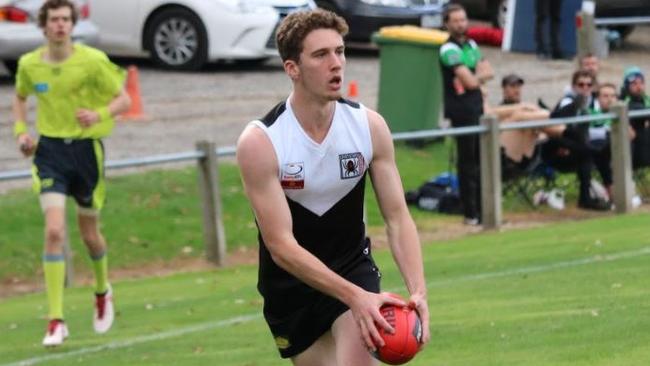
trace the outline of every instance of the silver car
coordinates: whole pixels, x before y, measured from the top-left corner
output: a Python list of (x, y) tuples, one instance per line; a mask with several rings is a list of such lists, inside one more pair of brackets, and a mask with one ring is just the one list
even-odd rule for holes
[[(44, 0), (0, 0), (0, 59), (11, 73), (15, 72), (17, 65), (17, 60), (24, 54), (44, 44), (45, 40), (42, 32), (37, 23), (38, 11)], [(88, 0), (75, 0), (78, 7), (80, 15), (72, 34), (73, 40), (92, 45), (96, 44), (99, 36), (98, 28), (88, 20), (90, 10)]]

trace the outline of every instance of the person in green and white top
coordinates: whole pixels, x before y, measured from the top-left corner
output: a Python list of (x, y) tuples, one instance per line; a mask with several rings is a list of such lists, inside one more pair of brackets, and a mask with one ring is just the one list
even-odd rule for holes
[[(108, 136), (114, 127), (113, 117), (129, 109), (130, 99), (124, 89), (125, 71), (110, 62), (103, 52), (87, 46), (72, 43), (71, 34), (78, 17), (76, 6), (69, 0), (47, 0), (39, 10), (38, 23), (44, 34), (47, 44), (20, 57), (16, 79), (16, 91), (13, 103), (14, 132), (19, 148), (26, 157), (34, 155), (33, 168), (34, 187), (39, 196), (45, 219), (45, 237), (43, 260), (46, 290), (49, 308), (49, 321), (43, 346), (59, 346), (69, 334), (63, 317), (63, 296), (65, 265), (62, 247), (65, 235), (65, 208), (66, 196), (72, 196), (77, 204), (79, 230), (91, 258), (95, 275), (95, 297), (94, 328), (97, 333), (104, 333), (111, 327), (114, 316), (111, 288), (108, 281), (106, 242), (99, 228), (99, 212), (105, 199), (104, 168), (104, 152), (101, 138)], [(39, 134), (38, 145), (30, 135), (27, 123), (27, 97), (35, 94), (37, 102), (36, 130)]]
[[(633, 66), (625, 70), (621, 97), (628, 106), (629, 111), (635, 110), (650, 109), (650, 96), (646, 93), (645, 86), (645, 78), (643, 72), (639, 67)], [(637, 169), (650, 166), (650, 118), (646, 117), (639, 117), (630, 119), (630, 123), (636, 134), (633, 144), (633, 148), (632, 159), (633, 169)]]
[[(440, 61), (443, 80), (445, 117), (449, 118), (453, 127), (475, 126), (479, 124), (480, 117), (483, 113), (483, 103), (480, 86), (493, 77), (493, 71), (488, 61), (483, 59), (478, 45), (466, 35), (468, 24), (467, 14), (460, 4), (448, 4), (442, 17), (445, 27), (450, 34), (448, 41), (440, 47)], [(459, 178), (460, 194), (466, 224), (475, 225), (480, 223), (481, 210), (480, 203), (480, 186), (479, 141), (478, 134), (457, 137), (457, 169)]]

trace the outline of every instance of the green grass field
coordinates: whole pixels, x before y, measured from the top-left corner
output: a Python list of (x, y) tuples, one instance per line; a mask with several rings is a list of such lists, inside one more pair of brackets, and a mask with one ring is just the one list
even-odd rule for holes
[[(650, 273), (650, 242), (647, 213), (558, 224), (541, 228), (468, 236), (461, 240), (425, 244), (424, 253), (430, 297), (432, 341), (411, 365), (559, 365), (646, 366), (650, 359), (650, 295), (647, 284)], [(34, 294), (0, 301), (0, 365), (38, 364), (59, 365), (287, 365), (277, 357), (273, 342), (261, 317), (261, 301), (255, 289), (256, 267), (245, 267), (114, 283), (118, 313), (114, 330), (103, 336), (94, 335), (91, 328), (91, 288), (74, 288), (66, 291), (65, 311), (71, 334), (64, 346), (54, 350), (44, 350), (40, 344), (45, 324), (44, 294)], [(383, 288), (404, 294), (404, 290), (388, 251), (379, 250), (374, 255), (383, 272)]]
[[(109, 178), (107, 186), (107, 203), (102, 212), (102, 227), (110, 247), (111, 267), (131, 267), (154, 261), (162, 262), (181, 257), (199, 257), (203, 255), (202, 219), (196, 167), (182, 169), (151, 171), (146, 173), (120, 176)], [(43, 221), (37, 198), (29, 189), (22, 189), (0, 196), (0, 212), (4, 213), (0, 222), (0, 279), (14, 276), (20, 278), (31, 278), (40, 271), (43, 235)], [(237, 166), (226, 162), (220, 165), (221, 198), (223, 206), (223, 219), (228, 247), (231, 250), (241, 246), (257, 246), (257, 238), (252, 212), (244, 195)], [(435, 174), (447, 170), (448, 147), (443, 144), (430, 144), (426, 148), (414, 150), (403, 146), (397, 148), (397, 157), (406, 189), (413, 189)], [(88, 259), (76, 227), (74, 201), (68, 200), (68, 218), (75, 268), (81, 271), (88, 267)], [(372, 192), (369, 187), (367, 196), (368, 206), (368, 217), (371, 225), (381, 225), (382, 221), (377, 209)], [(431, 219), (431, 213), (414, 211), (414, 215), (424, 220)]]

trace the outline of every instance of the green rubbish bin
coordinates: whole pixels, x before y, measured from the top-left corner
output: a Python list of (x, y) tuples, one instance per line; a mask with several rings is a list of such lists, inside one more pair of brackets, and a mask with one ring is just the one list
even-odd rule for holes
[[(375, 33), (371, 39), (379, 46), (380, 54), (380, 72), (378, 106), (378, 111), (386, 120), (392, 132), (403, 132), (437, 128), (439, 123), (442, 119), (442, 77), (439, 60), (439, 50), (441, 45), (446, 39), (446, 33), (439, 30), (436, 38), (422, 37), (422, 32), (435, 30), (420, 30), (413, 32), (406, 31), (391, 35), (383, 32)], [(408, 33), (413, 33), (415, 37), (410, 37)]]

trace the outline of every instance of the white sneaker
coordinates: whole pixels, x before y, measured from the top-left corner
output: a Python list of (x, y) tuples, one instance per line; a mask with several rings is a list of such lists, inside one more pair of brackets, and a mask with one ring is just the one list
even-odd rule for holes
[(547, 202), (548, 198), (548, 193), (543, 190), (539, 190), (533, 194), (533, 202), (535, 206), (538, 206)]
[(106, 333), (111, 327), (114, 320), (114, 316), (113, 295), (111, 286), (109, 285), (106, 293), (101, 295), (95, 293), (95, 307), (93, 320), (93, 324), (95, 332), (101, 334)]
[(48, 323), (48, 327), (44, 338), (42, 344), (47, 347), (52, 347), (61, 345), (64, 341), (69, 335), (68, 329), (63, 320), (53, 319)]
[(558, 210), (563, 210), (565, 207), (564, 191), (563, 191), (559, 189), (552, 189), (548, 194), (546, 201), (547, 204), (552, 208)]

